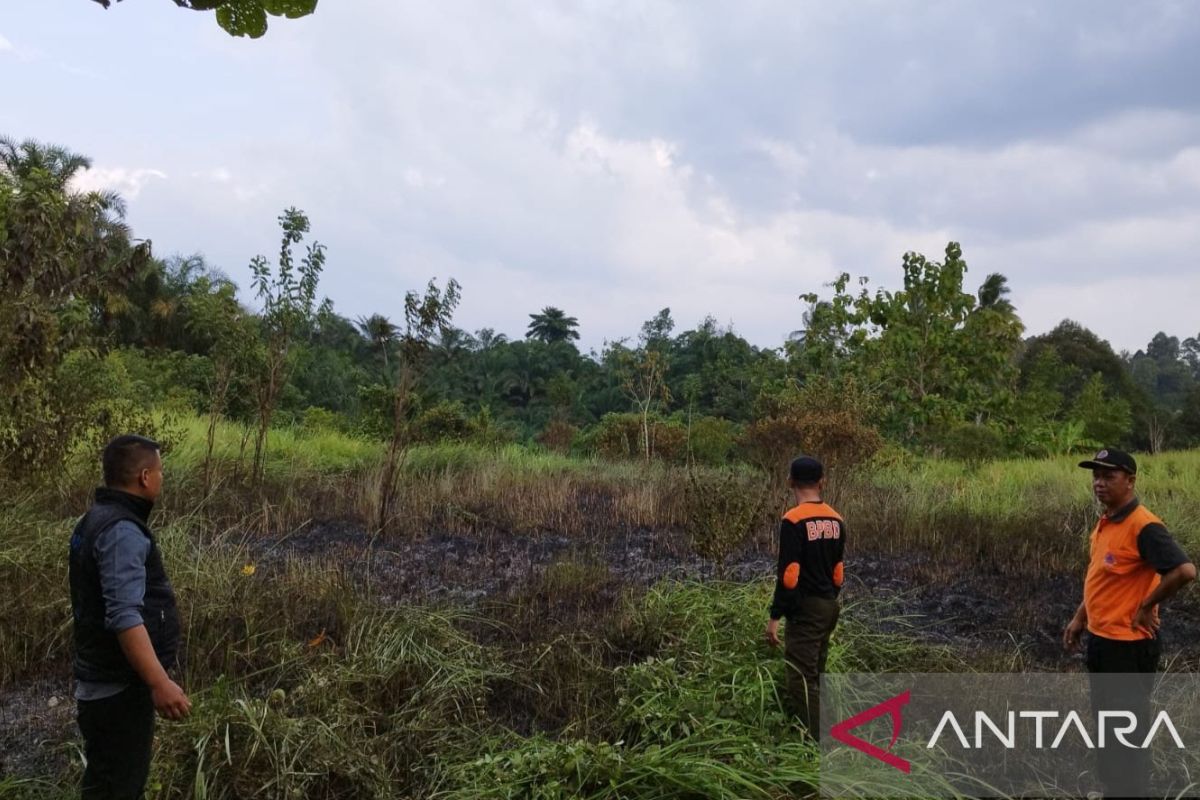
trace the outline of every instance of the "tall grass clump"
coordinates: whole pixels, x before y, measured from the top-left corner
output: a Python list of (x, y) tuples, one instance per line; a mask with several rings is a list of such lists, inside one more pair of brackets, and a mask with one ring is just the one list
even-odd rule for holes
[(459, 630), (467, 621), (457, 614), (423, 609), (366, 611), (355, 619), (340, 638), (322, 637), (303, 645), (309, 652), (297, 681), (247, 683), (223, 679), (195, 694), (193, 716), (165, 730), (156, 759), (155, 783), (162, 797), (383, 798), (408, 795), (427, 785), (439, 768), (439, 756), (467, 748), (485, 722), (486, 683), (505, 669)]
[(0, 586), (5, 587), (0, 593), (0, 690), (20, 679), (43, 669), (66, 669), (70, 640), (70, 602), (66, 576), (66, 556), (70, 528), (41, 521), (35, 511), (35, 504), (27, 498), (21, 498), (0, 510)]
[[(449, 768), (435, 796), (449, 798), (683, 798), (781, 798), (813, 793), (818, 782), (817, 749), (786, 713), (780, 695), (784, 666), (782, 654), (767, 647), (761, 637), (771, 586), (764, 584), (660, 584), (626, 608), (624, 637), (651, 646), (654, 655), (614, 670), (616, 699), (606, 729), (589, 738), (499, 734), (486, 741), (486, 753)], [(953, 663), (943, 652), (904, 643), (898, 635), (874, 636), (856, 616), (867, 609), (851, 608), (835, 636), (833, 661), (852, 666), (889, 662), (895, 670), (921, 670)]]

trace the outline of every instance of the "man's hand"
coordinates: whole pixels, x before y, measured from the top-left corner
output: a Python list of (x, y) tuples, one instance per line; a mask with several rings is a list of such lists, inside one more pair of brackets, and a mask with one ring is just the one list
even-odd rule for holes
[(163, 681), (151, 687), (152, 699), (155, 708), (162, 717), (172, 720), (180, 720), (187, 716), (191, 709), (191, 702), (178, 684), (168, 678)]
[(118, 641), (126, 658), (144, 683), (151, 688), (153, 704), (160, 715), (167, 719), (174, 720), (183, 719), (190, 711), (192, 704), (178, 684), (171, 680), (157, 658), (144, 625), (138, 625), (117, 633)]
[(774, 648), (780, 646), (780, 641), (778, 633), (779, 625), (779, 620), (773, 619), (768, 622), (765, 635), (768, 645)]
[(1063, 643), (1064, 649), (1068, 652), (1077, 652), (1080, 648), (1080, 644), (1081, 636), (1086, 626), (1086, 622), (1077, 615), (1073, 617), (1065, 628), (1063, 634)]
[(1160, 622), (1154, 606), (1141, 605), (1138, 609), (1133, 618), (1131, 626), (1133, 630), (1147, 635), (1152, 638), (1156, 637)]

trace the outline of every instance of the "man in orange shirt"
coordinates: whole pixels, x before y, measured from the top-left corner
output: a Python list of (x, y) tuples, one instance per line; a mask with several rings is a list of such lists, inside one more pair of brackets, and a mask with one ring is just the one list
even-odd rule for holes
[(814, 458), (802, 456), (791, 462), (789, 479), (796, 505), (785, 514), (781, 523), (777, 577), (766, 633), (767, 642), (774, 648), (780, 644), (778, 632), (780, 618), (787, 618), (784, 638), (787, 667), (787, 691), (793, 709), (814, 739), (819, 738), (819, 706), (820, 674), (824, 671), (831, 636), (841, 612), (838, 597), (843, 581), (843, 557), (845, 545), (845, 526), (842, 517), (821, 499), (824, 483), (823, 465)]
[[(1150, 694), (1160, 655), (1158, 606), (1196, 577), (1196, 569), (1157, 516), (1141, 505), (1135, 494), (1137, 467), (1135, 459), (1127, 453), (1109, 447), (1078, 466), (1092, 470), (1092, 489), (1105, 510), (1090, 537), (1090, 561), (1085, 580), (1083, 601), (1064, 631), (1064, 647), (1069, 651), (1077, 650), (1085, 627), (1090, 634), (1086, 652), (1094, 710), (1132, 710), (1137, 716), (1141, 734), (1150, 723)], [(1121, 748), (1099, 754), (1099, 774), (1107, 796), (1147, 796), (1152, 765), (1150, 751)], [(1114, 673), (1124, 676), (1103, 678), (1097, 675)], [(1143, 680), (1129, 674), (1141, 673)]]

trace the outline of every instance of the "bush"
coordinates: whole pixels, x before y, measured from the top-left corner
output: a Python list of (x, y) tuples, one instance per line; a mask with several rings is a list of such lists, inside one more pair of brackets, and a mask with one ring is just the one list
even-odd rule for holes
[[(582, 443), (585, 450), (602, 458), (612, 460), (644, 458), (642, 417), (633, 413), (606, 413), (598, 423), (587, 430), (582, 437)], [(650, 419), (650, 449), (652, 458), (670, 462), (682, 462), (686, 454), (687, 433), (685, 428), (676, 421), (668, 421), (653, 415)]]
[(699, 416), (691, 420), (689, 439), (689, 447), (692, 459), (697, 463), (715, 466), (727, 464), (733, 455), (737, 443), (738, 427), (735, 423), (719, 417)]
[(424, 410), (417, 416), (412, 429), (412, 441), (418, 443), (433, 443), (445, 441), (459, 442), (467, 440), (471, 434), (471, 421), (466, 415), (461, 403), (442, 401)]
[(204, 414), (208, 409), (208, 387), (212, 377), (212, 364), (207, 357), (175, 351), (156, 353), (128, 348), (111, 351), (106, 360), (119, 364), (128, 377), (130, 389), (147, 402), (166, 404)]
[(305, 430), (311, 432), (324, 432), (328, 431), (343, 432), (347, 429), (347, 421), (343, 415), (325, 408), (314, 406), (310, 406), (304, 410), (301, 416), (301, 427)]
[(27, 379), (19, 400), (0, 411), (0, 478), (7, 474), (20, 482), (28, 483), (63, 478), (63, 468), (77, 457), (94, 466), (104, 443), (117, 434), (135, 432), (157, 439), (166, 452), (181, 436), (173, 420), (153, 412), (150, 399), (137, 389), (119, 355), (112, 353), (102, 357), (92, 350), (80, 349), (69, 352), (52, 375)]
[(493, 415), (490, 408), (484, 405), (476, 415), (469, 420), (469, 438), (472, 443), (489, 448), (497, 448), (516, 443), (520, 437), (519, 432), (512, 423), (497, 420)]
[(686, 523), (695, 553), (715, 563), (719, 575), (723, 576), (726, 560), (741, 548), (762, 518), (770, 495), (768, 483), (759, 475), (750, 475), (728, 468), (715, 470), (689, 470), (687, 487)]
[(562, 454), (569, 454), (573, 443), (579, 432), (577, 427), (563, 420), (551, 420), (536, 438), (537, 442), (548, 450)]
[(747, 460), (772, 475), (783, 474), (792, 458), (801, 453), (812, 455), (824, 463), (827, 475), (848, 471), (868, 460), (883, 447), (884, 439), (870, 421), (874, 408), (872, 399), (851, 379), (834, 380), (815, 378), (802, 386), (790, 386), (781, 391), (759, 397), (757, 418), (744, 431), (740, 443)]
[(958, 423), (940, 435), (937, 440), (945, 456), (953, 459), (975, 464), (1003, 457), (1007, 453), (1003, 434), (993, 426), (984, 424)]

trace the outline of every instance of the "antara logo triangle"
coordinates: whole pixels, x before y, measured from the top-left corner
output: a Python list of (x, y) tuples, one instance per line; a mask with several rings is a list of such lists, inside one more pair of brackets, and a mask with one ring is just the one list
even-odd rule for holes
[[(911, 770), (910, 762), (890, 752), (901, 732), (903, 722), (901, 709), (911, 701), (911, 691), (907, 690), (901, 694), (878, 704), (833, 726), (830, 732), (833, 738), (891, 766), (908, 775)], [(891, 716), (892, 724), (892, 736), (887, 749), (883, 749), (850, 733), (850, 731), (886, 714)]]

